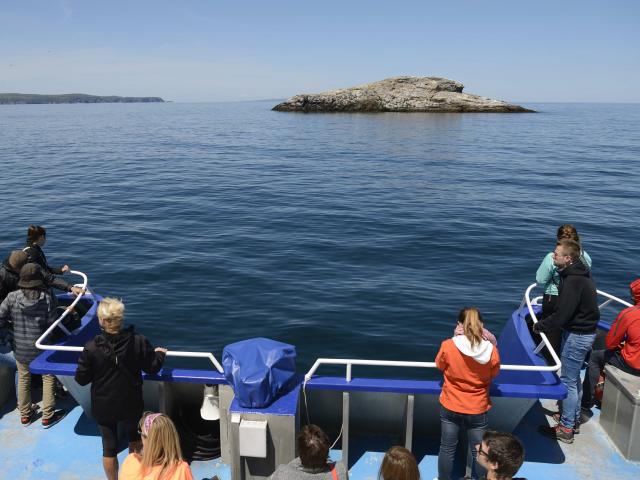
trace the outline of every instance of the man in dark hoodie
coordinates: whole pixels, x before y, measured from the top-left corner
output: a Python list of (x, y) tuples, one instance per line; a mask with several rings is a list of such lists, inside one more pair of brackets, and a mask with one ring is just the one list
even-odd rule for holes
[(116, 480), (118, 472), (117, 447), (117, 427), (119, 422), (123, 423), (128, 435), (130, 452), (140, 449), (140, 435), (138, 431), (138, 424), (143, 412), (142, 379), (141, 371), (154, 375), (160, 370), (167, 350), (159, 347), (154, 349), (148, 340), (143, 336), (134, 332), (133, 325), (123, 329), (124, 307), (122, 302), (113, 298), (104, 298), (100, 303), (97, 312), (100, 325), (103, 331), (86, 344), (79, 360), (75, 378), (80, 385), (91, 384), (92, 413), (100, 428), (103, 446), (103, 466), (108, 480)]
[(596, 287), (589, 269), (580, 259), (581, 245), (573, 240), (562, 240), (557, 243), (554, 253), (554, 263), (558, 268), (561, 280), (557, 304), (553, 313), (548, 317), (534, 325), (534, 331), (537, 333), (560, 326), (563, 331), (563, 339), (561, 355), (561, 381), (569, 391), (567, 397), (562, 403), (562, 411), (555, 417), (560, 422), (552, 427), (546, 425), (539, 428), (540, 433), (566, 443), (573, 443), (575, 430), (579, 426), (582, 385), (580, 378), (580, 371), (587, 354), (591, 350), (596, 334), (596, 326), (600, 316)]
[[(9, 293), (0, 306), (0, 329), (7, 326), (11, 326), (13, 330), (13, 349), (19, 377), (18, 382), (18, 406), (21, 417), (21, 423), (26, 427), (34, 421), (35, 409), (31, 401), (31, 376), (28, 365), (42, 352), (35, 346), (37, 340), (56, 319), (55, 306), (45, 282), (44, 274), (39, 266), (34, 263), (28, 263), (20, 269), (19, 289)], [(55, 380), (54, 375), (43, 375), (42, 425), (46, 428), (50, 427), (62, 419), (66, 413), (62, 410), (55, 410), (55, 400), (54, 396)]]
[[(27, 261), (27, 257), (26, 253), (20, 250), (14, 250), (0, 266), (0, 302), (1, 304), (9, 293), (18, 289), (19, 273), (22, 267)], [(15, 359), (13, 353), (13, 330), (8, 325), (0, 330), (0, 367), (11, 368), (15, 374), (16, 368)]]

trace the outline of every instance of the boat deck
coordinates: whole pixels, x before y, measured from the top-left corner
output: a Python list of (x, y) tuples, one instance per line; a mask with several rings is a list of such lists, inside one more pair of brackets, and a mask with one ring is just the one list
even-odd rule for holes
[[(27, 427), (20, 425), (18, 412), (14, 409), (5, 408), (0, 414), (0, 478), (13, 480), (42, 479), (87, 480), (104, 478), (101, 463), (101, 441), (96, 424), (87, 418), (71, 398), (58, 401), (59, 407), (71, 409), (69, 414), (58, 424), (47, 430), (43, 429), (38, 421)], [(569, 446), (540, 436), (536, 430), (538, 425), (550, 420), (549, 414), (556, 402), (544, 401), (535, 405), (514, 432), (524, 443), (526, 450), (526, 461), (517, 475), (531, 479), (596, 479), (605, 478), (630, 479), (640, 477), (640, 464), (626, 461), (609, 440), (599, 424), (599, 412), (595, 411), (594, 415), (582, 428), (574, 443)], [(394, 438), (353, 439), (350, 448), (350, 455), (353, 463), (350, 469), (350, 479), (377, 480), (377, 474), (385, 450), (395, 443)], [(437, 475), (438, 440), (415, 439), (413, 450), (418, 460), (423, 480), (430, 480)], [(206, 462), (193, 462), (192, 469), (195, 479), (209, 479), (215, 474), (222, 480), (231, 480), (230, 468), (218, 459)], [(332, 450), (331, 457), (338, 460), (341, 455), (340, 450)], [(120, 461), (127, 455), (124, 449), (119, 455)]]

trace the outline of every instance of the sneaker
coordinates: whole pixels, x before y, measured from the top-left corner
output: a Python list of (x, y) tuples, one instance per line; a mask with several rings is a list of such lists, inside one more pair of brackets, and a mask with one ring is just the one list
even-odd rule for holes
[(566, 428), (559, 424), (553, 426), (544, 425), (539, 427), (538, 430), (542, 435), (549, 437), (562, 442), (570, 444), (574, 442), (574, 434), (571, 428)]
[(48, 418), (43, 418), (42, 420), (42, 424), (43, 428), (47, 429), (61, 421), (66, 415), (68, 413), (66, 410), (60, 409), (62, 410), (56, 410), (52, 416)]
[[(575, 434), (579, 434), (580, 432), (580, 428), (582, 421), (582, 417), (578, 420), (576, 420), (573, 429), (573, 433)], [(561, 413), (553, 413), (552, 417), (555, 422), (559, 424), (561, 419)]]
[(31, 425), (35, 420), (38, 412), (39, 406), (36, 404), (32, 404), (31, 407), (29, 415), (25, 416), (21, 416), (21, 424), (26, 427), (27, 426)]

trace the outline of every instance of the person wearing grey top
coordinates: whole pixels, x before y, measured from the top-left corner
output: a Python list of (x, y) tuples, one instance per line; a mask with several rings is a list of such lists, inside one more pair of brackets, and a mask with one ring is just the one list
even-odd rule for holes
[(319, 427), (315, 425), (306, 425), (302, 429), (297, 437), (299, 456), (286, 465), (280, 465), (272, 475), (270, 480), (344, 480), (348, 479), (348, 473), (346, 468), (342, 462), (331, 462), (328, 457), (330, 447), (328, 435)]

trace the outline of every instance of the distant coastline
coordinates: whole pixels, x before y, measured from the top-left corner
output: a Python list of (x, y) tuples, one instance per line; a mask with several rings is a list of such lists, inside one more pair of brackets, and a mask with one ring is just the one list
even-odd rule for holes
[(132, 97), (110, 96), (102, 96), (82, 94), (66, 94), (52, 95), (32, 94), (10, 93), (0, 93), (0, 104), (61, 104), (84, 103), (164, 103), (163, 99), (159, 97)]

